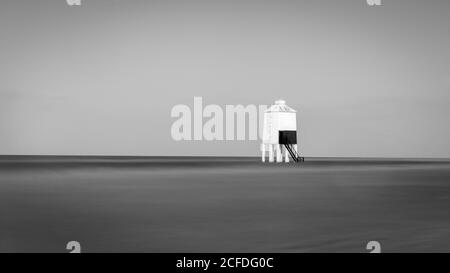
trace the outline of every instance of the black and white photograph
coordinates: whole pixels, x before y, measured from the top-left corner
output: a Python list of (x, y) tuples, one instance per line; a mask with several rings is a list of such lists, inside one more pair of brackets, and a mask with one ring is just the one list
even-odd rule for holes
[[(450, 253), (450, 0), (40, 0), (0, 0), (0, 253), (78, 253), (187, 253), (166, 266), (175, 270), (192, 269), (211, 272), (220, 267), (247, 269), (277, 267), (275, 254), (330, 253), (445, 253)], [(233, 253), (235, 258), (189, 260), (188, 253)]]

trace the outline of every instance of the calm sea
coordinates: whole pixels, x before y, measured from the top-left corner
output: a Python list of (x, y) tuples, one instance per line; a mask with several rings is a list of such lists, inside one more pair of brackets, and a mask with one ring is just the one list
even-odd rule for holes
[(83, 252), (366, 252), (366, 243), (373, 240), (380, 241), (383, 252), (450, 252), (450, 161), (425, 159), (377, 159), (307, 158), (303, 164), (263, 164), (256, 158), (180, 157), (64, 157), (2, 156), (0, 160), (0, 252), (68, 252), (65, 248), (68, 241), (80, 241)]

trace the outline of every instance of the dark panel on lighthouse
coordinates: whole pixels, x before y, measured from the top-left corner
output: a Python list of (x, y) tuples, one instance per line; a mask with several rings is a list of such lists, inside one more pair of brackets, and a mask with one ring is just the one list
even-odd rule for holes
[(297, 144), (297, 136), (296, 131), (279, 131), (279, 144)]

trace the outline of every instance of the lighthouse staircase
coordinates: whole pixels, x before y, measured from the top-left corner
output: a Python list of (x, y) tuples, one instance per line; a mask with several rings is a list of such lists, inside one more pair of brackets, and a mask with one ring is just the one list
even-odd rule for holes
[(292, 144), (284, 144), (285, 147), (291, 156), (294, 161), (297, 162), (304, 162), (304, 157), (301, 157), (298, 153), (294, 148)]

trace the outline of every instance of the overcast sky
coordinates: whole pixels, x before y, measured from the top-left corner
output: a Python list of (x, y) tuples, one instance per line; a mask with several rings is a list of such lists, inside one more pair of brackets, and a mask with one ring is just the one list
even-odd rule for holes
[(383, 7), (369, 7), (364, 0), (255, 1), (247, 0), (182, 0), (178, 1), (120, 0), (82, 0), (82, 7), (69, 7), (64, 0), (1, 0), (0, 5), (0, 154), (88, 154), (123, 155), (259, 155), (259, 141), (205, 142), (175, 142), (169, 133), (174, 119), (169, 114), (175, 104), (186, 104), (192, 107), (194, 96), (202, 96), (205, 104), (271, 104), (275, 99), (282, 98), (297, 111), (301, 151), (307, 156), (450, 157), (450, 0), (383, 0)]

